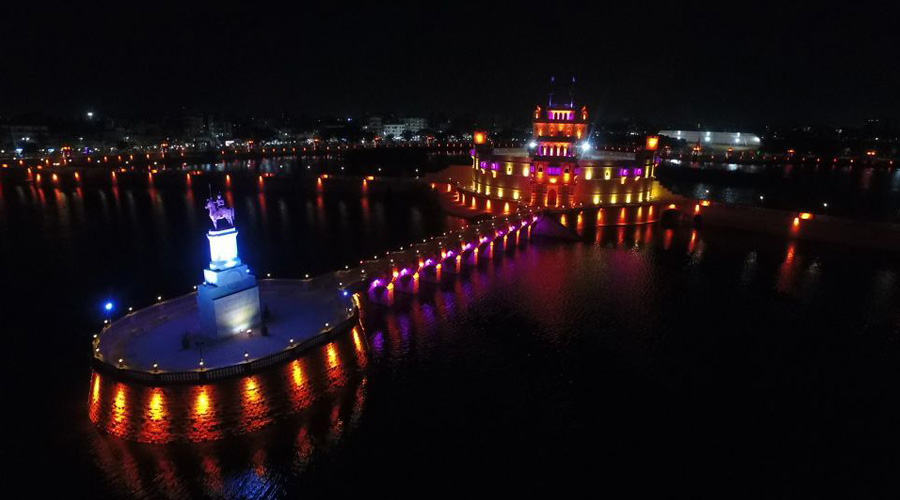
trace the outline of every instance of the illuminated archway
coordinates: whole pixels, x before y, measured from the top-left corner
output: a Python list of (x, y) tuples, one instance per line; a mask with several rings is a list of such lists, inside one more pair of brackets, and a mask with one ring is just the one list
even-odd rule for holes
[(556, 189), (550, 189), (547, 194), (546, 202), (546, 206), (550, 207), (554, 207), (557, 206), (557, 201), (558, 203)]

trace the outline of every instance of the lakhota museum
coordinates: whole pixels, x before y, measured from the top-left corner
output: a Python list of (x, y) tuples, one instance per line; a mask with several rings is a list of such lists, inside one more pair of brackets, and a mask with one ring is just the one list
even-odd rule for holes
[[(577, 207), (652, 207), (659, 203), (663, 190), (655, 179), (658, 137), (648, 137), (645, 147), (634, 152), (593, 150), (588, 141), (588, 109), (583, 106), (578, 108), (572, 104), (554, 104), (551, 98), (546, 109), (538, 105), (533, 112), (533, 136), (526, 148), (494, 148), (482, 132), (475, 133), (471, 182), (465, 181), (460, 186), (462, 201), (468, 205), (493, 211), (514, 202), (540, 207), (565, 210)], [(652, 222), (654, 212), (652, 208), (645, 211), (621, 210), (622, 224), (627, 215), (628, 223)], [(620, 219), (618, 212), (613, 219)]]

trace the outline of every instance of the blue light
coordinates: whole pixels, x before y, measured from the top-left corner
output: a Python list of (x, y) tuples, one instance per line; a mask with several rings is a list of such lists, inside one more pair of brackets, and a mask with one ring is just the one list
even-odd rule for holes
[(106, 302), (104, 306), (104, 308), (106, 311), (110, 311), (113, 309), (114, 305), (112, 302)]
[(344, 297), (348, 296), (348, 291), (344, 290), (346, 291), (343, 291), (343, 296), (346, 296)]

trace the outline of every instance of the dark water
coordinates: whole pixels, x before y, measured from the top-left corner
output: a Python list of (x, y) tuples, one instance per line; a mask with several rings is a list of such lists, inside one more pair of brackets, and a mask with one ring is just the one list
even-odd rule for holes
[(900, 223), (900, 172), (897, 168), (845, 165), (812, 162), (782, 165), (687, 163), (678, 164), (664, 163), (658, 171), (661, 181), (671, 191), (687, 196), (733, 203), (797, 211), (803, 211), (866, 220)]
[[(127, 388), (92, 376), (88, 366), (88, 340), (101, 319), (99, 304), (109, 295), (123, 305), (183, 292), (198, 280), (205, 261), (204, 214), (197, 208), (207, 188), (195, 179), (189, 198), (182, 179), (160, 180), (150, 189), (144, 179), (120, 180), (116, 190), (101, 183), (59, 188), (4, 184), (0, 215), (7, 328), (6, 434), (2, 448), (7, 489), (34, 496), (163, 497), (330, 497), (354, 494), (426, 496), (454, 494), (553, 495), (624, 492), (628, 495), (710, 493), (720, 496), (819, 496), (825, 493), (862, 496), (895, 491), (900, 439), (900, 356), (897, 256), (723, 231), (664, 230), (656, 225), (588, 230), (584, 242), (572, 243), (535, 239), (438, 286), (425, 285), (417, 298), (400, 296), (393, 310), (367, 305), (359, 342), (352, 334), (321, 347), (299, 361), (257, 375), (203, 388)], [(252, 268), (290, 275), (323, 271), (459, 224), (441, 215), (426, 189), (371, 184), (364, 195), (361, 186), (293, 178), (259, 189), (256, 177), (233, 176), (230, 193), (238, 210), (242, 257)], [(173, 441), (167, 445), (127, 442), (115, 434), (147, 441)]]

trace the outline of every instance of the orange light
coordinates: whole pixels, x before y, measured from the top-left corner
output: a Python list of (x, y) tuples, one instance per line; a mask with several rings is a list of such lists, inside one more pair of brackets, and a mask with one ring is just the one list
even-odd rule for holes
[(708, 200), (702, 200), (700, 203), (700, 205), (706, 207), (711, 205), (711, 202)]
[(658, 147), (659, 140), (659, 136), (647, 136), (646, 141), (645, 149), (648, 151), (656, 151)]
[(299, 387), (299, 386), (303, 385), (304, 379), (302, 369), (299, 360), (294, 360), (291, 364), (291, 371), (293, 380), (295, 385)]
[(338, 364), (338, 357), (336, 349), (334, 344), (328, 344), (327, 351), (328, 363), (331, 368), (335, 368)]
[(210, 406), (210, 400), (209, 396), (205, 387), (202, 387), (200, 391), (197, 396), (195, 403), (195, 411), (196, 415), (201, 416), (206, 415), (209, 410)]
[(486, 142), (486, 133), (481, 131), (476, 131), (474, 134), (474, 143), (479, 145), (481, 144), (485, 144)]
[(675, 204), (671, 204), (667, 207), (670, 209), (676, 209), (676, 205)]
[(804, 213), (800, 213), (800, 219), (807, 220), (809, 220), (813, 218), (813, 216), (811, 213), (803, 212)]

